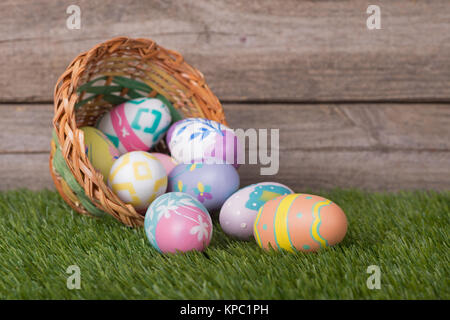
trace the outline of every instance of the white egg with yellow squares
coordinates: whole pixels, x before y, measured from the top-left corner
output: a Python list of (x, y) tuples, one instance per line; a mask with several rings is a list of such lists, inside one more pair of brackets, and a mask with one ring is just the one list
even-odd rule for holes
[(160, 161), (149, 153), (142, 151), (133, 151), (123, 155), (116, 160), (111, 168), (108, 180), (108, 184), (115, 194), (124, 202), (132, 205), (139, 213), (144, 213), (153, 200), (165, 193), (167, 186), (167, 175), (165, 170)]

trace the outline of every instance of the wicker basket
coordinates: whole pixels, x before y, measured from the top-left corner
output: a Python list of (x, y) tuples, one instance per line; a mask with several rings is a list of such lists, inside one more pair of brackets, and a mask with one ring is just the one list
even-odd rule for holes
[[(122, 102), (139, 96), (158, 97), (165, 100), (170, 107), (174, 119), (185, 117), (199, 117), (208, 118), (225, 124), (224, 112), (219, 101), (206, 84), (203, 76), (199, 71), (187, 64), (179, 53), (158, 46), (154, 41), (147, 39), (133, 39), (125, 37), (118, 37), (100, 44), (75, 58), (58, 80), (54, 92), (53, 139), (51, 143), (50, 171), (57, 190), (68, 204), (79, 213), (95, 216), (109, 214), (126, 225), (134, 227), (143, 225), (144, 217), (135, 211), (131, 205), (123, 203), (104, 182), (102, 176), (94, 169), (85, 153), (83, 132), (77, 128), (88, 125), (94, 125), (99, 118), (114, 106)], [(163, 141), (157, 147), (158, 151), (168, 153)]]

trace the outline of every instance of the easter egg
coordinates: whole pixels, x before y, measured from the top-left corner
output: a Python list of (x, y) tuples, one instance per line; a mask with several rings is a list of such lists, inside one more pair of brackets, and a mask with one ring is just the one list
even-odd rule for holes
[(331, 201), (320, 196), (305, 194), (291, 194), (267, 201), (260, 209), (257, 215), (254, 225), (254, 236), (259, 246), (265, 249), (271, 247), (276, 250), (282, 249), (290, 251), (314, 251), (334, 245), (342, 241), (347, 231), (347, 221), (346, 216), (340, 207)]
[(179, 123), (183, 121), (184, 120), (179, 120), (175, 122), (169, 127), (169, 128), (166, 135), (165, 139), (166, 141), (166, 145), (169, 146), (170, 141), (171, 141), (174, 129), (178, 126)]
[(171, 192), (158, 197), (150, 206), (145, 214), (144, 229), (151, 245), (159, 251), (165, 253), (169, 252), (174, 253), (178, 251), (184, 252), (193, 250), (202, 251), (209, 245), (211, 239), (213, 228), (212, 222), (209, 214), (206, 208), (197, 200), (188, 194), (177, 192)]
[(224, 164), (206, 164), (199, 163), (195, 164), (180, 164), (173, 169), (169, 176), (168, 191), (184, 192), (193, 196), (205, 206), (209, 210), (215, 210), (220, 208), (227, 198), (239, 188), (239, 176), (236, 170), (232, 165)]
[(170, 173), (178, 164), (173, 158), (168, 155), (160, 153), (155, 153), (157, 152), (150, 154), (152, 155), (160, 161), (165, 169), (167, 175), (171, 174)]
[(119, 150), (122, 153), (134, 151), (146, 151), (159, 142), (170, 126), (171, 120), (170, 110), (161, 100), (154, 98), (139, 98), (130, 100), (115, 107), (102, 117), (97, 126), (113, 143)]
[(225, 201), (220, 211), (219, 219), (221, 227), (225, 233), (233, 237), (243, 240), (250, 240), (253, 236), (253, 227), (256, 216), (260, 207), (270, 200), (280, 196), (294, 193), (291, 189), (281, 184), (274, 182), (261, 182), (263, 183), (253, 184), (242, 189), (236, 192)]
[(86, 126), (79, 129), (83, 131), (84, 137), (85, 152), (89, 160), (94, 168), (100, 172), (103, 176), (104, 182), (107, 182), (108, 176), (111, 168), (114, 162), (119, 156), (119, 152), (115, 146), (112, 143), (102, 132), (95, 128)]
[(133, 151), (120, 156), (115, 162), (111, 168), (108, 180), (108, 184), (113, 191), (120, 199), (126, 203), (132, 204), (136, 211), (143, 213), (154, 199), (165, 192), (167, 187), (167, 176), (164, 168), (160, 161), (150, 154), (143, 151)]
[(177, 162), (186, 164), (191, 163), (200, 163), (233, 164), (237, 169), (238, 165), (238, 154), (241, 150), (238, 139), (233, 130), (224, 125), (212, 120), (200, 118), (186, 118), (173, 124), (169, 131), (166, 139), (172, 156)]

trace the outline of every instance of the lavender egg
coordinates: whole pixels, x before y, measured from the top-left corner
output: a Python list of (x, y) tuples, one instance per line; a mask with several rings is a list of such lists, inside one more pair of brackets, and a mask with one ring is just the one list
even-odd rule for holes
[(219, 209), (228, 197), (238, 190), (240, 181), (239, 176), (236, 170), (232, 165), (226, 164), (207, 164), (198, 163), (194, 164), (181, 164), (175, 167), (169, 175), (168, 190), (175, 192), (184, 192), (190, 194), (199, 201), (209, 210), (215, 210)]
[(253, 225), (259, 209), (268, 201), (277, 197), (293, 193), (293, 190), (284, 185), (274, 182), (261, 182), (263, 183), (253, 184), (238, 191), (226, 200), (221, 209), (219, 217), (220, 224), (224, 232), (230, 236), (243, 240), (250, 240), (253, 236)]
[(176, 127), (179, 123), (183, 121), (184, 120), (181, 120), (177, 121), (172, 124), (167, 132), (166, 137), (166, 142), (167, 146), (168, 146), (171, 140), (173, 132)]

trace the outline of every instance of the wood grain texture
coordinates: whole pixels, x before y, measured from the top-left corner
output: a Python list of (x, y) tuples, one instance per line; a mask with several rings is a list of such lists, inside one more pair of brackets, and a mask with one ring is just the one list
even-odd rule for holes
[[(255, 128), (280, 129), (280, 172), (274, 176), (260, 176), (261, 165), (245, 165), (240, 170), (242, 185), (265, 180), (273, 180), (288, 184), (299, 191), (309, 188), (314, 190), (338, 187), (347, 188), (352, 187), (374, 190), (426, 189), (450, 190), (450, 104), (360, 104), (225, 104), (224, 108), (230, 125), (235, 128)], [(22, 187), (37, 189), (52, 186), (48, 168), (48, 157), (51, 129), (52, 105), (1, 105), (0, 113), (0, 190)]]
[[(390, 151), (450, 151), (450, 104), (391, 103), (364, 104), (360, 103), (346, 103), (342, 104), (224, 104), (224, 109), (230, 126), (234, 128), (280, 129), (280, 150), (325, 151), (353, 150)], [(54, 106), (46, 104), (26, 105), (15, 104), (0, 106), (0, 153), (36, 153), (49, 152), (49, 143), (51, 136), (51, 124)]]
[[(181, 52), (189, 62), (204, 73), (211, 88), (222, 101), (401, 101), (450, 101), (450, 2), (446, 0), (419, 1), (407, 0), (380, 0), (382, 30), (368, 30), (366, 26), (368, 1), (359, 0), (321, 1), (271, 0), (254, 1), (240, 0), (231, 1), (207, 0), (192, 1), (184, 0), (147, 1), (129, 0), (66, 0), (62, 1), (42, 0), (3, 0), (0, 5), (0, 102), (35, 101), (52, 101), (53, 87), (57, 78), (76, 55), (107, 39), (120, 35), (151, 38), (164, 46)], [(81, 30), (66, 29), (66, 8), (71, 4), (79, 5), (82, 11)]]
[(425, 151), (450, 151), (450, 104), (396, 104), (388, 103), (379, 104), (345, 103), (343, 104), (263, 104), (259, 105), (229, 104), (224, 106), (227, 120), (232, 128), (274, 128), (280, 130), (280, 150), (325, 151)]
[(0, 154), (27, 153), (41, 153), (50, 151), (50, 143), (52, 128), (53, 106), (48, 104), (43, 105), (0, 105)]
[(52, 180), (49, 170), (49, 153), (32, 153), (28, 154), (21, 153), (17, 154), (0, 154), (0, 190), (7, 190), (20, 188), (24, 188), (33, 190), (48, 189), (55, 189)]
[(312, 191), (336, 188), (354, 188), (375, 191), (422, 190), (450, 190), (450, 151), (436, 152), (393, 151), (389, 152), (377, 151), (305, 151), (293, 150), (295, 151), (280, 152), (280, 170), (276, 176), (263, 176), (259, 175), (261, 166), (247, 165), (240, 169), (241, 182), (243, 186), (253, 183), (265, 181), (276, 181), (290, 186), (298, 192), (303, 192), (308, 189), (314, 190)]
[[(309, 190), (316, 191), (337, 188), (357, 188), (376, 191), (421, 190), (450, 190), (450, 152), (446, 151), (438, 152), (413, 152), (351, 151), (310, 151), (306, 152), (298, 151), (281, 152), (280, 157), (280, 169), (278, 174), (274, 176), (260, 176), (260, 165), (245, 165), (239, 169), (241, 180), (241, 186), (264, 181), (274, 181), (286, 184), (298, 192)], [(36, 190), (47, 188), (55, 189), (48, 170), (48, 153), (39, 153), (37, 154), (0, 154), (0, 190), (5, 190), (19, 188), (25, 188)]]

